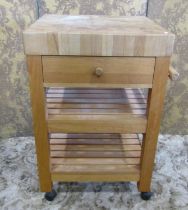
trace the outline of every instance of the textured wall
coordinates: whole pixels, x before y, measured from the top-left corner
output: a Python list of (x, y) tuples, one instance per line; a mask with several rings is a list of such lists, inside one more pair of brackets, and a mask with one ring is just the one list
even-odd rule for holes
[(174, 51), (174, 55), (172, 58), (172, 63), (175, 68), (180, 72), (180, 80), (175, 82), (170, 82), (168, 86), (168, 90), (165, 105), (164, 115), (162, 125), (161, 131), (164, 133), (179, 134), (188, 134), (188, 0), (149, 0), (148, 15), (149, 17), (159, 23), (163, 26), (168, 29), (175, 34), (176, 34), (176, 38)]
[[(0, 0), (0, 71), (1, 75), (0, 80), (0, 130), (0, 138), (4, 137), (30, 135), (32, 132), (28, 85), (28, 81), (22, 42), (22, 30), (32, 23), (37, 17), (37, 6), (36, 2), (38, 2), (39, 15), (46, 13), (75, 14), (90, 14), (123, 15), (146, 15), (146, 0), (73, 0)], [(188, 118), (188, 92), (187, 73), (188, 65), (186, 55), (188, 52), (187, 38), (188, 24), (186, 13), (188, 14), (188, 0), (150, 0), (149, 5), (149, 16), (164, 26), (168, 28), (178, 36), (176, 43), (175, 50), (176, 54), (173, 58), (174, 65), (180, 70), (181, 76), (181, 81), (169, 84), (171, 88), (168, 92), (168, 96), (166, 100), (165, 113), (163, 123), (162, 131), (168, 133), (188, 133), (186, 130)]]
[(130, 15), (128, 16), (137, 15), (145, 15), (146, 13), (147, 0), (38, 0), (39, 4), (39, 12), (40, 16), (46, 13), (70, 14), (73, 15), (79, 14), (84, 15)]
[(18, 136), (21, 135), (31, 134), (32, 127), (31, 126), (31, 116), (29, 100), (28, 89), (28, 80), (25, 61), (25, 57), (23, 52), (22, 35), (22, 30), (32, 23), (36, 18), (36, 5), (35, 0), (1, 0), (0, 3), (0, 91), (0, 137)]

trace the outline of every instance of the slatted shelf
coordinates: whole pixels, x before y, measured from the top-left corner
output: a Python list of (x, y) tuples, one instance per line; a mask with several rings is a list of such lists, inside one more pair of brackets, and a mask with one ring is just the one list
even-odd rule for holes
[[(140, 174), (140, 166), (141, 144), (137, 134), (94, 134), (96, 133), (88, 134), (72, 134), (52, 133), (49, 134), (50, 152), (50, 158), (52, 179), (55, 181), (59, 180), (68, 181), (72, 180), (77, 181), (98, 181), (102, 179), (104, 181), (123, 181), (127, 180), (138, 181)], [(111, 173), (114, 176), (110, 176)]]
[(81, 133), (86, 132), (91, 133), (93, 130), (96, 133), (104, 133), (109, 132), (109, 129), (113, 133), (144, 133), (146, 129), (146, 122), (147, 124), (146, 115), (146, 94), (140, 89), (96, 89), (92, 88), (88, 89), (80, 88), (76, 89), (72, 88), (46, 88), (46, 99), (48, 130), (51, 132)]

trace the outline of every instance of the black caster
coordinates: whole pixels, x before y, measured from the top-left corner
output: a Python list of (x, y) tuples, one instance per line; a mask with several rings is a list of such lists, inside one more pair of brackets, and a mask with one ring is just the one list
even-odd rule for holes
[(150, 200), (150, 199), (153, 194), (152, 192), (141, 192), (141, 198), (144, 200)]
[(49, 201), (53, 201), (54, 199), (57, 195), (56, 191), (54, 189), (50, 192), (46, 192), (44, 198), (45, 196), (45, 199)]

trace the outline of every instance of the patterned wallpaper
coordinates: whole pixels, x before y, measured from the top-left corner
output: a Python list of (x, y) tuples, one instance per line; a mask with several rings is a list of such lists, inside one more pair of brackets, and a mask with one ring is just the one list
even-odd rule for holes
[(23, 50), (22, 34), (22, 30), (30, 25), (36, 18), (36, 7), (35, 0), (1, 0), (0, 3), (0, 76), (0, 133), (0, 138), (4, 137), (19, 136), (31, 134), (32, 129), (31, 124), (31, 114), (29, 100), (28, 82), (28, 78), (26, 68), (25, 58)]
[[(32, 125), (29, 96), (28, 79), (22, 42), (22, 30), (37, 19), (37, 14), (42, 15), (46, 13), (73, 14), (125, 15), (146, 15), (146, 10), (147, 0), (61, 0), (0, 0), (0, 70), (1, 75), (0, 80), (0, 86), (1, 90), (0, 95), (0, 138), (29, 135), (32, 133)], [(187, 102), (186, 97), (188, 98), (187, 72), (188, 66), (186, 55), (188, 55), (187, 31), (188, 29), (186, 12), (188, 7), (188, 0), (150, 0), (149, 5), (149, 16), (178, 35), (175, 48), (176, 53), (173, 58), (173, 64), (180, 70), (181, 76), (180, 82), (174, 82), (169, 85), (168, 95), (166, 102), (162, 131), (166, 133), (187, 133), (186, 129), (188, 118)]]
[(50, 13), (67, 14), (74, 15), (78, 14), (85, 15), (125, 15), (129, 16), (136, 15), (144, 15), (146, 14), (146, 10), (147, 0), (38, 0), (39, 4), (39, 12), (40, 16), (44, 14), (45, 13)]
[(172, 64), (180, 73), (180, 80), (173, 82), (169, 82), (167, 95), (165, 103), (165, 107), (161, 130), (163, 133), (180, 134), (188, 134), (188, 0), (149, 0), (148, 15), (149, 17), (159, 23), (163, 26), (171, 31), (176, 34), (176, 38), (174, 50), (174, 55), (172, 58)]

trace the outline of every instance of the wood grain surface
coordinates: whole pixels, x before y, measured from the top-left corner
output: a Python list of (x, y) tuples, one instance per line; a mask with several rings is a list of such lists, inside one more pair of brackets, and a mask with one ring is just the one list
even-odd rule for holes
[(87, 16), (78, 16), (44, 15), (26, 30), (24, 32), (24, 40), (25, 52), (26, 54), (47, 55), (76, 55), (99, 56), (168, 56), (172, 54), (174, 41), (174, 35), (169, 32), (145, 17), (133, 17)]
[[(121, 85), (122, 87), (126, 85), (133, 85), (137, 86), (141, 85), (147, 87), (151, 87), (152, 85), (154, 69), (155, 62), (155, 58), (127, 57), (89, 57), (67, 56), (42, 56), (43, 67), (44, 83), (62, 83), (63, 87), (65, 82), (73, 85), (78, 84), (82, 85), (87, 84), (94, 84), (100, 86), (100, 87), (107, 84), (109, 85)], [(96, 71), (99, 68), (101, 72), (98, 76)], [(53, 86), (53, 84), (50, 85)]]
[(42, 70), (42, 65), (41, 56), (27, 56), (27, 62), (29, 74), (30, 87), (31, 99), (33, 118), (35, 141), (37, 157), (38, 169), (40, 185), (40, 190), (44, 192), (50, 192), (52, 188), (51, 176), (50, 172), (49, 153), (50, 153), (48, 139), (48, 133), (46, 121), (45, 104), (45, 97), (44, 90), (42, 82), (43, 81)]
[(169, 57), (160, 57), (156, 59), (155, 73), (154, 74), (153, 88), (149, 90), (147, 117), (148, 121), (147, 122), (147, 126), (146, 133), (144, 134), (142, 150), (141, 161), (141, 175), (139, 185), (139, 190), (142, 192), (149, 192), (151, 183), (152, 173), (154, 165), (155, 154), (157, 145), (159, 131), (160, 127), (160, 123), (163, 107), (166, 88), (166, 84), (168, 76), (169, 65), (170, 59)]

